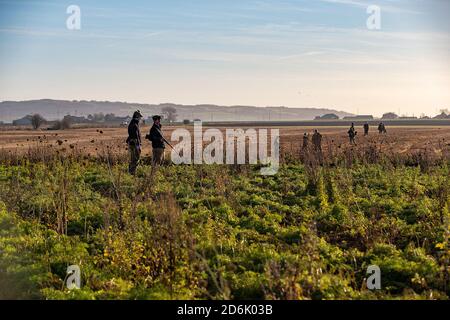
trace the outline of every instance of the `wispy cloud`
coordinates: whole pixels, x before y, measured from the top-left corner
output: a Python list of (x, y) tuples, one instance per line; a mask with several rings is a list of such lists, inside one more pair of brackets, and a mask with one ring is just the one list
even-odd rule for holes
[[(352, 6), (362, 8), (366, 8), (371, 5), (379, 5), (383, 11), (395, 13), (423, 14), (422, 12), (404, 7), (411, 4), (405, 1), (403, 7), (396, 5), (397, 6), (383, 2), (381, 3), (374, 3), (374, 1), (351, 0), (318, 0), (320, 1), (332, 4), (338, 4)], [(399, 3), (401, 2), (396, 2)]]
[(342, 4), (355, 6), (362, 7), (366, 7), (369, 5), (365, 2), (364, 2), (353, 0), (320, 0), (323, 2), (333, 3), (338, 4)]
[(260, 1), (262, 0), (251, 3), (250, 9), (259, 11), (278, 12), (282, 11), (297, 12), (314, 12), (315, 10), (308, 6), (280, 0), (275, 2), (271, 1)]
[(310, 52), (306, 52), (298, 54), (291, 55), (279, 57), (278, 60), (288, 60), (298, 58), (311, 56), (315, 56), (320, 55), (325, 53), (325, 51), (308, 51)]
[[(163, 33), (163, 31), (142, 33), (144, 32), (137, 33), (133, 32), (128, 34), (114, 34), (107, 32), (102, 33), (98, 32), (87, 32), (81, 31), (79, 32), (70, 32), (71, 37), (85, 38), (98, 39), (106, 39), (129, 40), (142, 40), (159, 35)], [(28, 36), (37, 37), (67, 37), (69, 31), (62, 29), (37, 29), (27, 28), (11, 27), (9, 28), (0, 28), (0, 33), (7, 34)]]
[(60, 35), (60, 33), (56, 31), (44, 30), (40, 30), (25, 28), (18, 28), (12, 27), (10, 28), (0, 28), (0, 33), (7, 34), (17, 35), (30, 36), (40, 36), (51, 37)]

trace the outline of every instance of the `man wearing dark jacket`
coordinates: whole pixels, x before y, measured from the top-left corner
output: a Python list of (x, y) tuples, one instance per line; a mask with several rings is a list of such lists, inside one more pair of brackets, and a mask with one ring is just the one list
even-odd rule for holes
[(141, 138), (139, 126), (140, 119), (143, 117), (139, 110), (133, 113), (133, 118), (130, 122), (128, 128), (128, 137), (126, 141), (127, 142), (130, 155), (129, 169), (129, 173), (133, 175), (135, 174), (139, 161), (141, 153)]
[(355, 136), (356, 138), (357, 133), (356, 129), (355, 131), (354, 123), (352, 123), (350, 129), (348, 131), (349, 138), (351, 146), (352, 145), (356, 145)]
[(378, 127), (379, 134), (383, 134), (382, 133), (386, 134), (387, 132), (386, 128), (385, 127), (384, 123), (380, 122), (379, 126)]
[(364, 129), (364, 136), (368, 136), (369, 132), (369, 124), (370, 123), (366, 122), (363, 127)]
[(309, 135), (306, 133), (304, 133), (303, 138), (303, 144), (302, 149), (304, 150), (308, 150), (309, 144)]
[(318, 131), (316, 128), (312, 137), (312, 142), (314, 146), (315, 151), (321, 153), (322, 151), (322, 145), (321, 147), (322, 141), (322, 136)]
[(152, 117), (154, 123), (150, 130), (150, 134), (148, 136), (152, 144), (152, 166), (161, 165), (164, 160), (164, 151), (165, 147), (164, 140), (161, 130), (161, 122), (160, 124), (161, 117), (157, 115)]

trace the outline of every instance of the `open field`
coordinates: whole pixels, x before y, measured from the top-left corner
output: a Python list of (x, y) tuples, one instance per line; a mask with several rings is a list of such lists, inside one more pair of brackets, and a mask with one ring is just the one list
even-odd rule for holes
[[(105, 151), (107, 145), (115, 152), (124, 153), (126, 148), (127, 128), (83, 128), (59, 131), (35, 130), (0, 130), (0, 150), (22, 154), (32, 148), (40, 146), (48, 146), (58, 150), (70, 151), (72, 147), (83, 154), (95, 155)], [(380, 136), (373, 126), (368, 137), (362, 137), (363, 129), (357, 127), (358, 133), (357, 142), (360, 148), (375, 143), (384, 150), (388, 149), (396, 153), (417, 152), (425, 149), (434, 153), (440, 154), (450, 146), (450, 126), (402, 126), (398, 127), (388, 127), (388, 134)], [(314, 127), (280, 127), (280, 140), (282, 153), (298, 153), (302, 143), (302, 137), (304, 132), (312, 133)], [(319, 130), (323, 135), (324, 152), (328, 152), (327, 146), (332, 146), (336, 148), (348, 146), (347, 127), (320, 127)], [(168, 126), (163, 128), (164, 135), (169, 138), (173, 130), (180, 127), (185, 128), (193, 132), (193, 126)], [(144, 155), (149, 155), (151, 150), (150, 143), (146, 141), (143, 148)], [(150, 126), (143, 126), (140, 131), (143, 137), (149, 132)], [(224, 133), (226, 127), (217, 127)], [(202, 129), (207, 130), (209, 126)]]

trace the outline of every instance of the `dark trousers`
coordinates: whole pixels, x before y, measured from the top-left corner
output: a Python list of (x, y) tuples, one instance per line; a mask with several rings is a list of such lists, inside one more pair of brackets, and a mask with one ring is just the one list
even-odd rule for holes
[(138, 167), (141, 152), (141, 148), (140, 145), (129, 145), (129, 152), (130, 156), (129, 169), (128, 169), (130, 174), (134, 175), (136, 171), (137, 165)]

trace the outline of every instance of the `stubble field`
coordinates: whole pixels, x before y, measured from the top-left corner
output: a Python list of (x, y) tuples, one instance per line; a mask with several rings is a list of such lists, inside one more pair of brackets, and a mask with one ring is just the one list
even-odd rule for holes
[[(0, 130), (0, 150), (12, 153), (23, 154), (34, 148), (43, 146), (62, 151), (69, 151), (75, 149), (85, 155), (97, 155), (105, 151), (107, 146), (117, 153), (126, 153), (126, 146), (127, 128), (85, 128), (53, 131), (45, 130)], [(358, 144), (355, 148), (362, 147), (369, 144), (377, 144), (379, 148), (396, 153), (418, 152), (426, 150), (440, 155), (450, 147), (450, 126), (435, 127), (429, 126), (420, 127), (416, 126), (406, 127), (388, 127), (388, 135), (379, 135), (376, 128), (371, 128), (369, 137), (363, 137), (363, 128), (357, 128), (358, 134), (356, 139)], [(280, 141), (282, 153), (298, 153), (301, 147), (303, 134), (306, 132), (312, 135), (314, 127), (280, 127)], [(319, 131), (324, 137), (323, 142), (324, 152), (327, 153), (327, 147), (346, 148), (348, 144), (347, 127), (318, 127)], [(193, 126), (168, 126), (163, 128), (164, 135), (170, 140), (171, 133), (178, 128), (185, 128), (193, 134)], [(144, 139), (143, 151), (145, 155), (150, 155), (151, 151), (150, 143)], [(143, 138), (150, 128), (149, 126), (141, 126), (141, 133)], [(224, 133), (227, 128), (217, 127)], [(210, 127), (203, 127), (204, 132)], [(229, 129), (241, 128), (236, 126)]]

